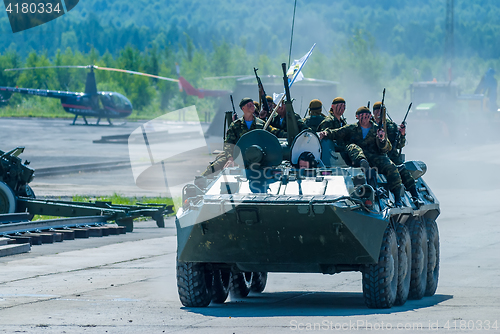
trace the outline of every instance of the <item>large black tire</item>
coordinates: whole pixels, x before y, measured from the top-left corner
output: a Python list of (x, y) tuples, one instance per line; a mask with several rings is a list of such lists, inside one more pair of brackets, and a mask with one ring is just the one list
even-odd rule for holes
[(420, 299), (423, 297), (426, 290), (427, 274), (427, 260), (428, 256), (427, 239), (427, 235), (425, 227), (421, 219), (412, 219), (408, 224), (411, 240), (411, 247), (412, 251), (411, 262), (412, 263), (411, 270), (411, 275), (409, 299)]
[(17, 203), (16, 198), (14, 193), (7, 184), (1, 181), (0, 182), (0, 214), (7, 213), (12, 213), (16, 212), (16, 205)]
[(205, 307), (210, 304), (212, 297), (212, 273), (206, 269), (206, 265), (202, 263), (184, 262), (177, 262), (177, 284), (179, 297), (182, 304), (187, 307)]
[(363, 294), (366, 305), (370, 308), (388, 308), (392, 307), (396, 299), (398, 282), (398, 250), (396, 234), (390, 224), (386, 229), (383, 238), (378, 263), (376, 264), (371, 264), (364, 267), (362, 276)]
[(411, 272), (411, 241), (409, 232), (407, 227), (402, 224), (398, 224), (396, 228), (396, 232), (398, 245), (398, 281), (397, 294), (395, 304), (400, 306), (405, 304), (405, 303), (408, 298), (410, 288)]
[(239, 273), (233, 273), (231, 278), (230, 291), (232, 296), (236, 298), (244, 298), (249, 294), (251, 286), (253, 274), (252, 272), (241, 272)]
[(221, 304), (225, 302), (228, 296), (229, 292), (229, 288), (231, 277), (231, 271), (224, 271), (219, 269), (213, 271), (212, 292), (212, 302), (219, 304)]
[(440, 249), (439, 242), (439, 233), (436, 221), (434, 220), (426, 220), (426, 228), (428, 243), (427, 241), (428, 249), (427, 276), (427, 283), (426, 287), (425, 296), (431, 296), (435, 294), (437, 287), (438, 283), (439, 271)]
[(253, 272), (253, 275), (251, 285), (251, 291), (254, 292), (261, 293), (259, 292), (265, 291), (264, 290), (266, 286), (268, 273), (266, 272)]

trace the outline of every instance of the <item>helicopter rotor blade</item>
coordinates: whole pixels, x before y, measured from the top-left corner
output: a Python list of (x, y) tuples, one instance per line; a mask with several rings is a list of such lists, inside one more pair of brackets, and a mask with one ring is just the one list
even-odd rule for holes
[(84, 66), (80, 65), (66, 65), (62, 66), (49, 66), (35, 67), (21, 68), (9, 69), (5, 69), (5, 71), (31, 70), (36, 69), (60, 68), (73, 68), (94, 69), (105, 70), (109, 71), (113, 71), (125, 73), (145, 76), (173, 82), (179, 82), (179, 80), (155, 75), (138, 72), (134, 71), (118, 69), (112, 68), (102, 67), (94, 65), (88, 65)]
[(48, 66), (34, 67), (20, 68), (6, 69), (3, 71), (15, 71), (26, 70), (39, 69), (58, 68), (90, 68), (90, 66), (84, 66), (70, 65), (67, 65), (63, 66)]
[(95, 69), (104, 70), (113, 71), (131, 74), (140, 75), (155, 78), (168, 81), (175, 82), (179, 82), (179, 80), (160, 76), (143, 73), (134, 71), (118, 69), (103, 67), (98, 66), (94, 66)]
[(247, 77), (251, 77), (253, 76), (245, 75), (236, 75), (232, 76), (223, 76), (205, 77), (202, 79), (207, 80), (212, 80), (225, 79), (229, 79)]

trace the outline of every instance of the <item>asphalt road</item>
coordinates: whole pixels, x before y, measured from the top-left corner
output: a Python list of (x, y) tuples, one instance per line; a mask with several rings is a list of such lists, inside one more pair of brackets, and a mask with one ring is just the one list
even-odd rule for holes
[[(500, 140), (486, 134), (477, 140), (469, 138), (434, 140), (433, 134), (408, 134), (407, 159), (418, 159), (427, 162), (428, 170), (424, 177), (441, 203), (441, 214), (438, 220), (441, 244), (441, 262), (439, 283), (436, 295), (386, 310), (373, 310), (365, 307), (361, 290), (361, 275), (357, 273), (344, 273), (336, 275), (270, 273), (265, 291), (240, 300), (231, 299), (223, 305), (214, 305), (201, 309), (182, 307), (177, 295), (175, 272), (176, 239), (172, 220), (167, 220), (165, 229), (157, 229), (152, 222), (137, 223), (133, 233), (96, 239), (69, 241), (60, 244), (35, 246), (31, 253), (0, 259), (0, 332), (13, 333), (246, 333), (331, 332), (388, 332), (431, 333), (437, 332), (474, 333), (481, 331), (499, 333), (500, 319), (500, 226), (498, 222), (500, 190)], [(46, 157), (51, 161), (62, 161), (70, 155), (90, 162), (100, 148), (90, 142), (111, 130), (92, 127), (69, 127), (72, 150), (61, 153), (52, 143), (53, 123), (66, 130), (62, 121), (18, 120), (1, 120), (2, 150), (18, 145), (26, 145), (26, 155), (33, 150), (32, 165), (37, 167), (36, 157)], [(65, 189), (66, 185), (85, 185), (104, 190), (123, 183), (129, 194), (143, 191), (134, 188), (134, 179), (105, 182), (115, 171), (97, 173), (81, 173), (68, 178), (50, 177), (54, 189)], [(23, 128), (28, 128), (33, 141), (26, 143), (14, 123)], [(104, 158), (118, 159), (111, 143)], [(36, 191), (42, 192), (42, 184), (50, 183), (42, 178)], [(79, 181), (80, 174), (89, 174)], [(43, 139), (36, 139), (38, 131)], [(42, 167), (50, 166), (48, 161)]]

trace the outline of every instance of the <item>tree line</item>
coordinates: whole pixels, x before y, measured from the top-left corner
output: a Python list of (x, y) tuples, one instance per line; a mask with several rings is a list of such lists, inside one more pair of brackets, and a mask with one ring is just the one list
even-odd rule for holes
[[(181, 47), (161, 46), (155, 43), (143, 49), (130, 44), (112, 54), (108, 51), (101, 53), (93, 46), (87, 53), (68, 47), (64, 50), (57, 50), (52, 57), (48, 51), (31, 51), (25, 58), (17, 51), (7, 50), (0, 54), (0, 85), (30, 88), (75, 91), (84, 91), (86, 75), (85, 69), (61, 68), (3, 72), (7, 68), (79, 65), (94, 65), (135, 71), (173, 78), (177, 77), (175, 63), (179, 64), (180, 74), (197, 88), (231, 90), (235, 84), (235, 79), (204, 80), (208, 77), (243, 75), (253, 75), (253, 67), (257, 67), (261, 75), (271, 74), (280, 75), (282, 62), (286, 62), (288, 57), (286, 49), (272, 57), (265, 53), (259, 54), (248, 51), (245, 45), (223, 41), (210, 40), (210, 48), (199, 47), (188, 33), (184, 33)], [(358, 29), (353, 31), (348, 40), (333, 51), (326, 53), (316, 49), (303, 71), (306, 77), (336, 81), (340, 82), (339, 93), (348, 97), (352, 92), (365, 91), (367, 96), (374, 95), (386, 87), (396, 103), (405, 104), (405, 91), (412, 81), (449, 80), (449, 66), (442, 57), (408, 57), (403, 54), (391, 55), (379, 47), (373, 34), (369, 30)], [(176, 83), (122, 73), (102, 71), (95, 71), (99, 91), (115, 91), (123, 94), (131, 100), (137, 116), (150, 117), (187, 106), (195, 104), (201, 112), (216, 111), (216, 100), (212, 98), (199, 99), (181, 92)], [(472, 93), (482, 76), (489, 67), (500, 69), (500, 59), (490, 60), (476, 57), (456, 57), (453, 63), (453, 76), (465, 93)], [(28, 99), (32, 99), (47, 109), (55, 108), (55, 103), (42, 98), (13, 94), (9, 101), (10, 108), (22, 108)], [(308, 50), (304, 49), (302, 53), (294, 56), (297, 60)]]

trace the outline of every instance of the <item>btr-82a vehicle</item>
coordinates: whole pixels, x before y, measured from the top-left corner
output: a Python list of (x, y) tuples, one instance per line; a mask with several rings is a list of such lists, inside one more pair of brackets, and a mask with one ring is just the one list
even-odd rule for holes
[[(378, 174), (375, 189), (367, 183), (366, 171), (348, 166), (340, 154), (329, 148), (332, 143), (318, 138), (314, 132), (304, 131), (298, 134), (291, 103), (286, 101), (289, 142), (282, 142), (272, 134), (264, 130), (253, 130), (242, 136), (236, 145), (234, 156), (239, 166), (226, 168), (212, 178), (197, 178), (194, 184), (187, 184), (183, 190), (182, 206), (176, 216), (177, 238), (177, 284), (181, 303), (188, 307), (205, 307), (212, 303), (224, 303), (230, 291), (234, 297), (246, 297), (250, 291), (263, 292), (269, 272), (285, 272), (335, 274), (347, 271), (360, 271), (362, 275), (362, 289), (366, 305), (371, 308), (389, 308), (395, 305), (403, 305), (408, 298), (417, 299), (434, 294), (437, 287), (439, 267), (439, 239), (436, 219), (440, 212), (438, 201), (422, 177), (426, 170), (425, 164), (417, 161), (406, 162), (405, 166), (415, 178), (422, 202), (416, 205), (408, 193), (403, 194), (403, 207), (395, 207), (392, 193), (386, 190), (386, 177)], [(298, 169), (298, 159), (302, 152), (312, 152), (318, 165), (312, 168)]]

